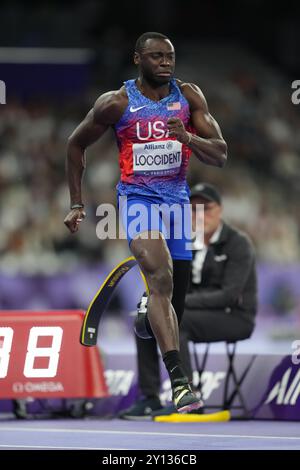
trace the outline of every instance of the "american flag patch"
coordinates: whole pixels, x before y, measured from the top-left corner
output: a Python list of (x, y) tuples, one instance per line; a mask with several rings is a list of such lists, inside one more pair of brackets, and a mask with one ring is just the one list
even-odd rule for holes
[(180, 110), (181, 108), (181, 103), (179, 102), (175, 102), (167, 104), (167, 110), (171, 111)]

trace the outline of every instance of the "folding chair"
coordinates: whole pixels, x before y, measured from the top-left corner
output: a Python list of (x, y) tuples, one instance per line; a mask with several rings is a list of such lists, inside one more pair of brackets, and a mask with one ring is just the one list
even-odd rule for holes
[[(223, 397), (223, 402), (222, 406), (223, 410), (230, 410), (237, 409), (242, 410), (242, 415), (238, 417), (246, 419), (249, 415), (249, 412), (241, 388), (244, 381), (256, 357), (257, 356), (253, 355), (243, 371), (240, 377), (238, 378), (234, 363), (236, 351), (237, 342), (225, 342), (226, 348), (226, 354), (228, 363), (225, 378)], [(193, 343), (194, 349), (194, 356), (195, 364), (199, 374), (199, 381), (198, 388), (201, 394), (202, 392), (202, 386), (201, 377), (207, 363), (209, 353), (210, 343), (207, 342), (201, 365), (199, 363), (197, 351), (196, 347), (196, 343)], [(240, 405), (232, 405), (236, 396), (239, 398)], [(229, 389), (230, 381), (233, 383), (233, 389), (229, 395)], [(209, 405), (209, 408), (219, 408), (219, 406), (215, 406)]]

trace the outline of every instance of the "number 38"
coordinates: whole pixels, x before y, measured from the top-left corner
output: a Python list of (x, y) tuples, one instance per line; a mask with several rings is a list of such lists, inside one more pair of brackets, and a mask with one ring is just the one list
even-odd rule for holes
[[(29, 378), (38, 377), (55, 377), (57, 372), (59, 358), (59, 354), (62, 342), (63, 330), (61, 327), (31, 327), (29, 335), (26, 357), (23, 372), (25, 377)], [(14, 332), (14, 330), (10, 327), (0, 327), (0, 338), (3, 337), (2, 346), (0, 349), (0, 378), (5, 378), (7, 375)], [(34, 368), (34, 360), (38, 357), (49, 357), (48, 368)], [(37, 347), (38, 339), (40, 336), (52, 336), (52, 343), (51, 347)]]

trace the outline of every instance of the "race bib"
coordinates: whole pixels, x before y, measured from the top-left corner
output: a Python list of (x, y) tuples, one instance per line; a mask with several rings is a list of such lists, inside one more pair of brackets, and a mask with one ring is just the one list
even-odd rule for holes
[(172, 140), (168, 140), (164, 141), (159, 141), (144, 143), (133, 144), (133, 168), (134, 174), (151, 176), (152, 175), (160, 176), (167, 175), (174, 175), (178, 173), (180, 169), (182, 160), (182, 143)]

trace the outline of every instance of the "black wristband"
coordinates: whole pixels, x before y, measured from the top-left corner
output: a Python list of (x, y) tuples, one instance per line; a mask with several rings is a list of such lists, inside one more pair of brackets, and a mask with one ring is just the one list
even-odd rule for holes
[(71, 205), (71, 210), (75, 209), (79, 209), (84, 208), (84, 205), (82, 204), (75, 204)]

